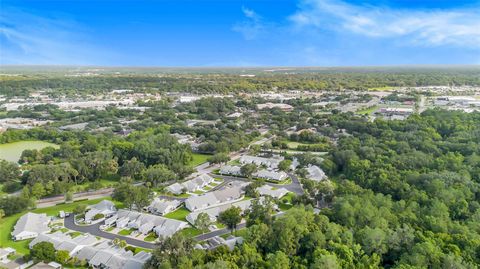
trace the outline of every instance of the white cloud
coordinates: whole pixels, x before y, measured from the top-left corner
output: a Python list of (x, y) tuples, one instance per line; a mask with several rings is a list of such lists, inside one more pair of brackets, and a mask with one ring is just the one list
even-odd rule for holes
[(435, 46), (450, 45), (469, 48), (480, 48), (480, 8), (440, 10), (418, 10), (396, 9), (386, 7), (354, 5), (338, 0), (304, 0), (301, 4), (299, 10), (289, 18), (298, 28), (311, 28), (326, 29), (338, 31), (345, 31), (369, 37), (384, 38), (405, 38), (410, 44), (425, 46)]
[(245, 20), (241, 22), (234, 25), (233, 30), (242, 34), (246, 40), (252, 40), (258, 37), (261, 33), (265, 31), (265, 26), (262, 21), (262, 17), (255, 12), (254, 10), (246, 8), (247, 7), (242, 7), (242, 11), (245, 17)]
[(111, 54), (102, 49), (92, 45), (88, 40), (88, 35), (84, 34), (85, 29), (78, 24), (66, 18), (50, 18), (37, 16), (20, 10), (4, 8), (0, 15), (0, 39), (1, 43), (0, 52), (0, 64), (105, 64), (105, 61)]

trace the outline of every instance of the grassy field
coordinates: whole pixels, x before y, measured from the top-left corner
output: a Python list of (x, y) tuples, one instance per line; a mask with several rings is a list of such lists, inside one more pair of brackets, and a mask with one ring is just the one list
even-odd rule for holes
[(391, 91), (395, 89), (394, 87), (388, 86), (384, 86), (382, 87), (375, 87), (367, 89), (370, 91)]
[(288, 194), (281, 198), (278, 204), (279, 209), (283, 211), (285, 211), (289, 209), (293, 206), (292, 204), (292, 200), (295, 195), (294, 193), (288, 193)]
[(144, 241), (150, 242), (154, 241), (158, 238), (156, 234), (153, 232), (149, 233), (144, 239)]
[(371, 107), (370, 107), (363, 109), (357, 111), (358, 114), (363, 114), (368, 115), (373, 113), (380, 108), (378, 107), (380, 106), (373, 106)]
[(190, 228), (186, 228), (180, 231), (181, 234), (187, 237), (193, 237), (201, 234), (201, 231), (195, 228), (191, 227)]
[[(18, 253), (25, 254), (29, 253), (28, 245), (31, 240), (26, 240), (15, 242), (11, 240), (11, 233), (15, 224), (19, 218), (27, 212), (27, 211), (10, 216), (6, 217), (0, 220), (0, 247), (11, 247), (17, 250)], [(45, 208), (31, 210), (31, 212), (36, 213), (45, 213), (50, 216), (58, 216), (58, 212), (61, 211), (71, 212), (77, 206), (81, 204), (90, 205), (95, 204), (102, 200), (106, 199), (108, 200), (111, 198), (99, 198), (101, 199), (88, 200), (66, 204), (63, 204)], [(116, 204), (117, 206), (120, 204)]]
[(194, 153), (192, 153), (192, 155), (193, 159), (191, 160), (189, 164), (193, 166), (197, 166), (208, 161), (206, 160), (213, 155), (204, 154)]
[(190, 212), (189, 210), (184, 207), (182, 207), (178, 209), (165, 215), (166, 218), (176, 219), (177, 220), (186, 221), (186, 217)]

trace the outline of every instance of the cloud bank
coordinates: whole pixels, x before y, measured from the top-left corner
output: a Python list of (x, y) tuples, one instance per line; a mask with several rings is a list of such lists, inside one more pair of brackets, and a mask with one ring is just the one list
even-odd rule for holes
[(420, 46), (453, 46), (471, 48), (480, 48), (480, 8), (460, 9), (440, 9), (418, 10), (396, 9), (387, 7), (355, 5), (336, 0), (303, 0), (300, 4), (298, 10), (288, 18), (297, 29), (326, 29), (339, 32), (344, 31), (372, 38), (400, 38), (409, 45)]

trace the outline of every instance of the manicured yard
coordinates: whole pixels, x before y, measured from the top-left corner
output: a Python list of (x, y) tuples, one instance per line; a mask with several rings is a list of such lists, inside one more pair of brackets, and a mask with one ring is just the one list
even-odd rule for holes
[(130, 235), (133, 231), (129, 229), (123, 229), (125, 230), (121, 230), (121, 231), (117, 233), (120, 235), (127, 236), (125, 235)]
[(68, 234), (73, 238), (74, 238), (83, 234), (83, 233), (75, 231)]
[(204, 154), (194, 153), (192, 153), (192, 155), (193, 159), (191, 160), (189, 164), (193, 166), (197, 166), (208, 161), (206, 160), (213, 155)]
[(152, 232), (148, 234), (144, 239), (144, 241), (150, 242), (154, 241), (158, 238), (156, 234)]
[[(11, 247), (17, 250), (18, 253), (25, 254), (29, 254), (28, 243), (32, 240), (25, 240), (17, 242), (12, 241), (10, 233), (11, 233), (15, 224), (20, 217), (29, 211), (27, 211), (10, 216), (6, 217), (0, 220), (0, 247)], [(46, 208), (36, 209), (30, 211), (36, 213), (45, 213), (50, 216), (58, 216), (59, 211), (71, 212), (78, 205), (83, 204), (90, 205), (95, 204), (102, 200), (109, 200), (112, 198), (102, 198), (98, 199), (81, 201), (67, 204), (62, 204)], [(121, 204), (116, 203), (117, 207)]]
[(182, 207), (178, 209), (165, 215), (166, 218), (176, 219), (177, 220), (186, 221), (186, 217), (190, 212), (189, 210), (184, 207)]
[(288, 193), (288, 194), (281, 198), (279, 203), (278, 204), (280, 210), (285, 211), (289, 209), (294, 205), (290, 204), (292, 203), (292, 200), (295, 195), (294, 193)]
[(195, 191), (192, 193), (199, 195), (203, 194), (205, 192), (198, 190), (196, 191)]
[(115, 229), (115, 227), (110, 227), (108, 228), (104, 231), (109, 232)]
[(186, 228), (180, 231), (181, 234), (187, 237), (193, 237), (201, 234), (201, 231), (195, 228), (191, 227), (192, 228)]

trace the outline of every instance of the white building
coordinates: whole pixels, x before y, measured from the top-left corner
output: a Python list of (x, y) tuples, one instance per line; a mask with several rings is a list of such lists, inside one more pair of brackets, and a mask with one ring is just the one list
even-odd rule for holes
[(282, 181), (287, 179), (289, 175), (282, 171), (278, 172), (264, 169), (254, 173), (254, 177), (263, 179), (267, 180), (276, 181)]
[(102, 200), (102, 201), (94, 205), (89, 206), (88, 209), (89, 209), (85, 214), (85, 221), (88, 222), (92, 220), (97, 214), (102, 214), (106, 218), (111, 216), (116, 212), (116, 208), (113, 202), (112, 202), (108, 200)]
[(246, 155), (245, 155), (240, 157), (239, 161), (243, 164), (254, 164), (258, 166), (265, 166), (269, 168), (275, 169), (278, 168), (279, 163), (283, 160), (283, 157), (278, 156), (274, 158), (267, 158), (254, 156)]
[(145, 235), (153, 231), (160, 237), (168, 237), (172, 235), (176, 232), (188, 226), (188, 223), (155, 215), (147, 214), (128, 210), (120, 209), (117, 213), (110, 218), (105, 221), (105, 225), (109, 226), (116, 225), (117, 228), (124, 228), (137, 229), (141, 233)]
[(237, 166), (226, 165), (221, 167), (219, 173), (225, 175), (241, 176), (242, 175), (241, 171), (241, 167)]
[(251, 200), (244, 200), (246, 201), (242, 201), (231, 203), (226, 204), (202, 210), (192, 212), (187, 215), (186, 219), (190, 224), (195, 225), (195, 222), (199, 214), (204, 213), (206, 213), (209, 217), (212, 222), (216, 221), (219, 214), (224, 211), (234, 206), (237, 207), (241, 208), (242, 212), (249, 208), (251, 205)]
[(262, 185), (264, 186), (259, 187), (256, 189), (261, 196), (272, 196), (270, 197), (275, 198), (279, 199), (286, 195), (289, 191), (287, 189), (283, 188), (275, 188), (271, 186), (267, 185)]
[(189, 197), (185, 202), (185, 207), (191, 211), (195, 211), (217, 206), (235, 201), (243, 197), (243, 187), (240, 185), (234, 185), (236, 186), (226, 187), (222, 189), (211, 192), (206, 193), (202, 195)]
[(308, 178), (315, 181), (321, 181), (325, 179), (326, 179), (326, 175), (322, 169), (315, 165), (310, 165), (306, 168), (308, 172)]
[(61, 250), (68, 251), (70, 256), (74, 255), (76, 253), (81, 249), (86, 246), (92, 246), (97, 244), (103, 241), (102, 239), (97, 239), (94, 235), (86, 234), (80, 235), (74, 238), (58, 230), (57, 232), (50, 234), (49, 233), (41, 234), (30, 242), (29, 245), (30, 248), (41, 242), (49, 242), (53, 245), (56, 250)]
[(147, 209), (150, 213), (160, 215), (164, 215), (176, 210), (181, 204), (181, 202), (177, 200), (168, 200), (157, 198), (155, 198), (152, 202), (147, 208)]
[(11, 232), (12, 237), (15, 241), (28, 239), (37, 237), (40, 234), (47, 232), (51, 230), (48, 226), (51, 220), (45, 213), (41, 214), (37, 214), (29, 212), (24, 215), (20, 217), (16, 224), (12, 233)]
[(193, 179), (186, 181), (182, 183), (176, 183), (172, 184), (166, 188), (167, 191), (177, 195), (182, 193), (185, 190), (189, 192), (194, 192), (199, 190), (205, 187), (214, 182), (214, 178), (207, 174), (202, 174)]

